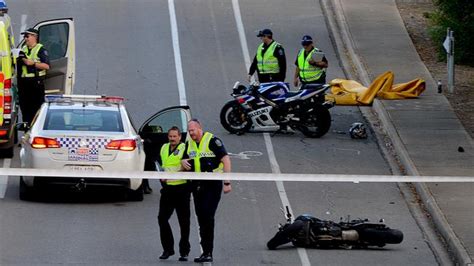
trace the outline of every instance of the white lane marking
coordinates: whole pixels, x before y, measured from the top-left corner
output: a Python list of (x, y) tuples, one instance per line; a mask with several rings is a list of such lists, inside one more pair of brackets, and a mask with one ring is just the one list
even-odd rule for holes
[[(178, 86), (179, 98), (180, 105), (187, 105), (186, 91), (185, 86), (180, 50), (177, 21), (176, 16), (175, 9), (174, 0), (168, 0), (169, 12), (172, 37), (174, 55), (176, 72)], [(182, 128), (187, 128), (187, 120), (184, 113), (182, 113), (182, 124), (183, 122)], [(198, 219), (196, 214), (194, 211), (194, 217), (197, 226), (198, 224)], [(198, 234), (199, 242), (201, 242), (200, 234)], [(203, 251), (202, 246), (200, 245), (201, 254)], [(199, 233), (199, 227), (198, 230)]]
[[(4, 176), (0, 176), (0, 199), (3, 199), (5, 196), (7, 189), (8, 184), (8, 180), (9, 176), (7, 175), (2, 175)], [(3, 166), (3, 168), (10, 168), (11, 163), (11, 159), (7, 159), (4, 159)]]
[[(245, 63), (246, 69), (247, 71), (250, 66), (250, 59), (249, 50), (247, 45), (247, 41), (245, 36), (245, 32), (243, 24), (238, 0), (232, 0), (234, 15), (238, 31)], [(263, 133), (264, 137), (269, 159), (273, 173), (281, 174), (280, 168), (276, 159), (274, 152), (273, 147), (269, 133)], [(279, 181), (276, 181), (276, 184), (283, 207), (288, 206), (291, 213), (293, 213), (283, 182)], [(302, 265), (311, 265), (306, 250), (302, 248), (297, 249)]]
[(175, 10), (174, 0), (168, 0), (170, 20), (172, 37), (174, 55), (176, 72), (177, 79), (178, 85), (179, 97), (180, 105), (187, 105), (186, 92), (184, 80), (180, 50), (178, 31), (176, 15)]
[(18, 43), (21, 42), (23, 38), (22, 37), (21, 32), (24, 32), (27, 28), (27, 16), (26, 14), (22, 14), (21, 16), (21, 20), (20, 35), (18, 41)]

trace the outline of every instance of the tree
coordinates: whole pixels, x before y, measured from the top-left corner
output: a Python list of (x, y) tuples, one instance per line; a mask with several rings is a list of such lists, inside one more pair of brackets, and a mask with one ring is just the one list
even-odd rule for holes
[(431, 22), (430, 33), (433, 39), (438, 45), (439, 60), (446, 60), (446, 53), (442, 45), (443, 42), (446, 37), (447, 27), (454, 31), (455, 44), (454, 47), (455, 62), (458, 64), (462, 64), (474, 66), (474, 51), (473, 47), (474, 39), (474, 0), (434, 0), (434, 4), (439, 8), (430, 17)]

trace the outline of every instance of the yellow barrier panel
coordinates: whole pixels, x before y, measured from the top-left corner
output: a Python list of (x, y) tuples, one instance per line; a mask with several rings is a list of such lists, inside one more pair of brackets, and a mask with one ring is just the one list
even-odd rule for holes
[(334, 101), (336, 105), (371, 105), (375, 97), (388, 100), (414, 98), (418, 97), (425, 89), (425, 81), (421, 79), (417, 79), (404, 83), (393, 85), (394, 75), (390, 70), (378, 76), (373, 82), (372, 82), (368, 88), (353, 80), (335, 79), (330, 82), (331, 86), (331, 93), (327, 95), (325, 99)]

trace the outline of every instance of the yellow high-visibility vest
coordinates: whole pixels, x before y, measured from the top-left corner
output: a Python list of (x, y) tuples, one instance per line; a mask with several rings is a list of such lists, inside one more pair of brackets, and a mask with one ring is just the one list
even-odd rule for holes
[[(188, 148), (187, 153), (190, 159), (193, 159), (195, 172), (201, 172), (200, 158), (212, 158), (217, 156), (209, 148), (210, 141), (213, 137), (213, 133), (205, 132), (198, 146), (191, 138), (188, 143)], [(217, 168), (213, 169), (213, 172), (218, 172), (222, 173), (224, 165), (221, 161)]]
[[(22, 50), (25, 54), (27, 59), (28, 59), (32, 60), (36, 62), (40, 62), (38, 55), (39, 50), (44, 46), (38, 42), (32, 49), (30, 53), (28, 55), (28, 48), (25, 44), (22, 48)], [(21, 77), (28, 77), (26, 78), (36, 77), (36, 72), (38, 76), (45, 76), (46, 74), (46, 70), (40, 70), (32, 73), (28, 72), (28, 66), (24, 65), (22, 67), (22, 72)]]
[[(184, 153), (185, 147), (185, 143), (180, 143), (176, 148), (173, 153), (169, 154), (170, 147), (170, 143), (166, 143), (161, 147), (160, 154), (163, 169), (168, 172), (176, 172), (180, 170), (181, 162)], [(179, 185), (187, 183), (187, 180), (179, 179), (166, 179), (166, 185)]]
[(299, 74), (300, 77), (302, 82), (311, 82), (317, 80), (321, 77), (324, 72), (324, 69), (310, 64), (309, 61), (312, 57), (313, 53), (320, 51), (316, 48), (315, 48), (310, 52), (306, 58), (305, 59), (304, 52), (305, 52), (304, 48), (302, 49), (301, 49), (298, 55), (298, 67), (300, 71)]
[(276, 47), (280, 44), (274, 41), (273, 41), (262, 56), (262, 52), (264, 44), (263, 43), (258, 46), (256, 58), (257, 60), (257, 67), (260, 74), (273, 74), (278, 73), (280, 72), (280, 68), (278, 63), (278, 59), (274, 56), (274, 54)]

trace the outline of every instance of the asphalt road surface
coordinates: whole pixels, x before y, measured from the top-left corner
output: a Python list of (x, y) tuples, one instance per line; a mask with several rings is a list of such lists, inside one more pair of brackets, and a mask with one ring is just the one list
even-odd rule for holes
[[(349, 183), (284, 182), (284, 192), (273, 182), (233, 182), (233, 192), (222, 197), (217, 216), (214, 265), (252, 265), (265, 264), (298, 265), (308, 262), (314, 265), (435, 265), (436, 261), (396, 184), (392, 183), (353, 184)], [(359, 108), (339, 107), (332, 108), (333, 125), (329, 133), (320, 139), (307, 139), (300, 133), (265, 138), (263, 134), (230, 135), (220, 126), (218, 114), (225, 102), (231, 99), (229, 95), (234, 81), (246, 79), (246, 62), (231, 0), (174, 0), (178, 34), (186, 103), (191, 107), (193, 115), (202, 121), (206, 130), (213, 132), (223, 140), (229, 152), (242, 155), (251, 150), (258, 157), (233, 156), (233, 172), (351, 174), (390, 174), (389, 167), (382, 156), (372, 133), (367, 140), (352, 140), (346, 132), (352, 123), (363, 120)], [(155, 112), (168, 106), (181, 104), (176, 67), (168, 0), (101, 0), (48, 0), (38, 1), (16, 0), (8, 2), (15, 32), (19, 34), (23, 19), (29, 27), (39, 20), (73, 16), (76, 27), (76, 93), (119, 95), (127, 98), (127, 106), (137, 127)], [(152, 182), (154, 193), (146, 196), (143, 202), (122, 202), (109, 192), (99, 197), (88, 195), (60, 195), (47, 202), (23, 202), (18, 199), (18, 179), (10, 176), (5, 197), (0, 202), (0, 265), (35, 265), (66, 264), (114, 265), (123, 264), (194, 264), (177, 262), (177, 255), (166, 261), (159, 261), (158, 257), (162, 252), (158, 234), (157, 215), (159, 199), (159, 182)], [(295, 214), (310, 213), (320, 218), (337, 220), (348, 215), (377, 221), (382, 217), (390, 227), (401, 229), (405, 236), (403, 244), (368, 250), (326, 250), (308, 249), (301, 251), (290, 247), (275, 251), (267, 250), (265, 244), (276, 232), (278, 222), (283, 222), (282, 201), (286, 196)], [(287, 81), (292, 82), (295, 59), (301, 37), (306, 34), (312, 35), (318, 47), (325, 51), (329, 62), (328, 80), (344, 76), (331, 43), (319, 2), (311, 0), (242, 0), (233, 2), (238, 5), (251, 59), (260, 40), (255, 36), (259, 29), (271, 28), (277, 41), (284, 45), (288, 62)], [(201, 253), (196, 222), (193, 217), (191, 233), (191, 258)], [(16, 157), (11, 160), (12, 167), (19, 167)], [(269, 160), (274, 156), (276, 164)]]

